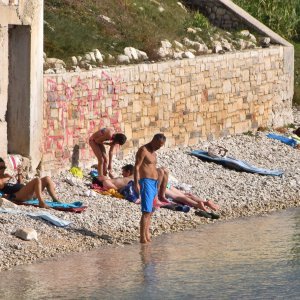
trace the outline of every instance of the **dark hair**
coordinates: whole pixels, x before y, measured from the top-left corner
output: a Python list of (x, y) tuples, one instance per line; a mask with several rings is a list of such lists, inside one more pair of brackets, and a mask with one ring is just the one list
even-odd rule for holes
[(123, 165), (122, 170), (123, 170), (127, 172), (130, 172), (132, 174), (134, 170), (134, 166), (132, 164), (128, 164), (124, 166)]
[(0, 163), (3, 163), (1, 162), (5, 163), (3, 159), (0, 157)]
[(123, 145), (124, 145), (127, 139), (127, 138), (124, 134), (120, 133), (116, 133), (115, 135), (114, 133), (113, 140), (116, 144)]
[(165, 142), (166, 140), (166, 136), (165, 135), (161, 133), (158, 133), (154, 135), (153, 140), (159, 140)]

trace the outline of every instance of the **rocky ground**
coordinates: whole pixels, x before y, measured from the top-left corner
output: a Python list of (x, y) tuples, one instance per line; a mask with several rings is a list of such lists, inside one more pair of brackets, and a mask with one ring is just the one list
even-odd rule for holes
[[(152, 231), (154, 237), (163, 233), (194, 228), (203, 224), (213, 222), (220, 222), (243, 216), (256, 215), (284, 208), (300, 206), (300, 151), (277, 141), (266, 137), (267, 132), (259, 132), (255, 134), (247, 134), (228, 137), (210, 142), (204, 142), (191, 148), (187, 147), (172, 149), (163, 149), (159, 151), (159, 165), (168, 167), (171, 174), (181, 182), (192, 185), (192, 191), (204, 199), (213, 199), (220, 207), (221, 218), (216, 221), (195, 216), (195, 210), (191, 209), (189, 213), (175, 212), (165, 209), (158, 210), (153, 216)], [(0, 235), (0, 270), (5, 270), (17, 265), (31, 263), (41, 259), (60, 256), (66, 253), (86, 251), (103, 246), (123, 245), (138, 242), (140, 213), (140, 206), (127, 201), (97, 194), (86, 196), (91, 181), (88, 175), (89, 170), (84, 170), (85, 176), (83, 180), (77, 180), (75, 185), (70, 185), (65, 178), (71, 178), (71, 174), (67, 172), (62, 173), (54, 178), (59, 198), (65, 202), (82, 201), (89, 206), (87, 210), (81, 214), (69, 213), (52, 210), (46, 210), (56, 216), (72, 222), (68, 227), (62, 228), (56, 227), (45, 221), (28, 217), (21, 214), (15, 215), (0, 213), (1, 230)], [(279, 169), (284, 171), (284, 175), (280, 177), (264, 176), (230, 170), (216, 164), (204, 162), (188, 154), (191, 149), (205, 149), (209, 144), (222, 145), (230, 151), (228, 155), (248, 162), (259, 167), (270, 169)], [(14, 233), (17, 229), (25, 227), (35, 229), (38, 234), (38, 241), (24, 241), (16, 237)], [(115, 171), (119, 170), (121, 166), (127, 163), (133, 163), (135, 157), (131, 156), (121, 161), (115, 160)], [(14, 209), (33, 212), (40, 208), (19, 206)], [(300, 126), (300, 111), (295, 111), (295, 123), (296, 127)]]

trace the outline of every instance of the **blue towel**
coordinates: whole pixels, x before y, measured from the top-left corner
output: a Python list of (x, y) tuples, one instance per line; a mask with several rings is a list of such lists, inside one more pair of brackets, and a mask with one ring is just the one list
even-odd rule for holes
[[(62, 203), (49, 201), (45, 201), (45, 202), (49, 207), (54, 208), (78, 208), (83, 206), (83, 203), (79, 201), (71, 203)], [(30, 199), (32, 200), (24, 201), (23, 203), (31, 205), (39, 205), (39, 203), (38, 199)]]
[(231, 169), (233, 169), (239, 171), (243, 171), (251, 173), (255, 173), (263, 175), (277, 176), (281, 176), (284, 172), (280, 170), (269, 170), (250, 165), (250, 164), (244, 161), (238, 160), (234, 158), (230, 157), (213, 157), (209, 156), (207, 151), (199, 150), (195, 150), (190, 153), (190, 154), (196, 156), (201, 159), (205, 161), (216, 162), (214, 163), (220, 164)]
[(297, 141), (292, 138), (289, 138), (284, 136), (273, 134), (268, 134), (267, 137), (269, 137), (269, 138), (278, 140), (285, 144), (290, 145), (288, 146), (295, 147), (297, 145)]

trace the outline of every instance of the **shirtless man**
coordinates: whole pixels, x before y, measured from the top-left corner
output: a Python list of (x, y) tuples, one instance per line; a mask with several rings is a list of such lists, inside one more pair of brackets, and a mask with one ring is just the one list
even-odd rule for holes
[(0, 157), (0, 192), (2, 192), (3, 196), (11, 200), (16, 201), (20, 201), (20, 202), (32, 199), (33, 197), (37, 197), (39, 201), (39, 206), (42, 208), (50, 208), (46, 204), (42, 196), (42, 191), (46, 188), (49, 194), (54, 202), (59, 202), (56, 196), (53, 183), (50, 177), (47, 176), (42, 178), (35, 178), (33, 179), (25, 185), (22, 182), (22, 175), (18, 169), (17, 178), (17, 183), (12, 183), (10, 182), (13, 177), (5, 173), (6, 167), (4, 160)]
[(114, 189), (119, 191), (122, 188), (127, 185), (130, 181), (134, 180), (133, 171), (134, 173), (134, 167), (132, 164), (128, 164), (122, 167), (122, 176), (124, 177), (112, 178), (105, 178), (102, 182), (104, 188), (110, 189)]
[(153, 139), (147, 144), (140, 147), (136, 155), (136, 160), (134, 170), (134, 181), (136, 192), (140, 193), (142, 215), (140, 223), (140, 243), (147, 243), (151, 241), (150, 236), (150, 230), (151, 218), (153, 211), (153, 203), (158, 193), (158, 181), (159, 175), (156, 167), (157, 159), (155, 151), (159, 149), (165, 144), (166, 138), (163, 134), (159, 133), (159, 134), (154, 135)]

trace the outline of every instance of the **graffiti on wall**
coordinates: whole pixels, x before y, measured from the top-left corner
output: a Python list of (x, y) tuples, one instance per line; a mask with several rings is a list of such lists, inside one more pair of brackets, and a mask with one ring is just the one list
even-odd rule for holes
[(77, 77), (72, 77), (69, 82), (63, 81), (59, 82), (57, 77), (48, 77), (44, 88), (45, 92), (44, 113), (44, 140), (42, 152), (45, 154), (49, 153), (59, 160), (65, 160), (71, 158), (74, 146), (79, 147), (80, 156), (83, 160), (90, 158), (92, 154), (91, 150), (87, 143), (89, 136), (97, 130), (104, 127), (111, 127), (116, 131), (120, 131), (119, 114), (120, 114), (119, 101), (119, 97), (122, 92), (126, 90), (121, 78), (113, 78), (103, 70), (101, 75), (82, 79), (77, 74)]

